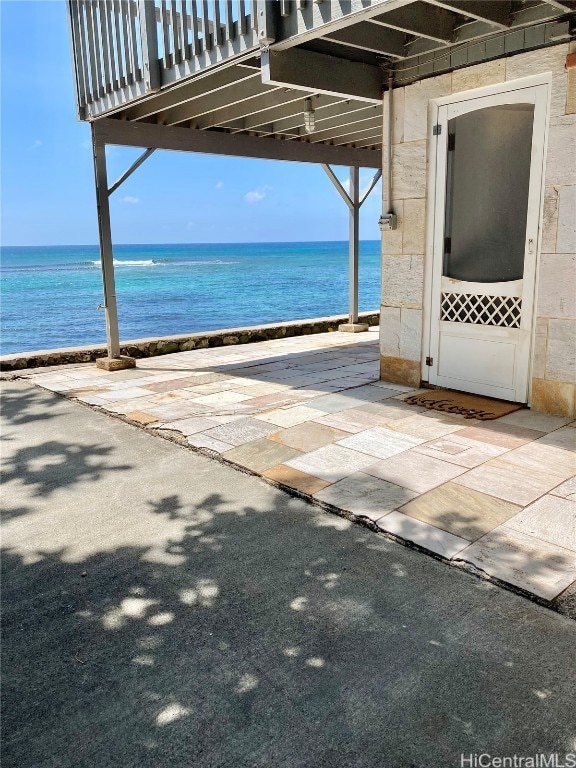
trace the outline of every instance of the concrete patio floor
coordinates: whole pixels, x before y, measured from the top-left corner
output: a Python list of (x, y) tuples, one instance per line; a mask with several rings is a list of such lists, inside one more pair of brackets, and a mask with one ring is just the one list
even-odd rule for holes
[(459, 768), (462, 754), (523, 755), (558, 755), (557, 766), (576, 749), (576, 622), (563, 616), (291, 496), (259, 479), (22, 381), (2, 382), (3, 493), (2, 498), (2, 768)]
[(197, 350), (140, 360), (136, 369), (109, 373), (91, 364), (34, 374), (32, 383), (130, 420), (153, 432), (181, 436), (190, 446), (237, 465), (344, 515), (370, 521), (376, 528), (452, 562), (481, 570), (484, 574), (551, 602), (576, 582), (576, 422), (523, 409), (493, 421), (475, 421), (407, 405), (401, 400), (414, 390), (378, 380), (378, 339), (375, 330), (366, 334), (328, 333), (246, 345)]

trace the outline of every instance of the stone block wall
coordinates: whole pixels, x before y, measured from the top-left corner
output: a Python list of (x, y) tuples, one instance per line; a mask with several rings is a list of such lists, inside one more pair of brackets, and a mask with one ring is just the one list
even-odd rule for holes
[[(576, 410), (576, 112), (576, 78), (566, 70), (567, 55), (576, 49), (573, 42), (487, 62), (428, 79), (394, 91), (392, 166), (392, 207), (398, 218), (398, 230), (382, 234), (382, 290), (380, 334), (381, 378), (417, 387), (421, 381), (422, 343), (428, 151), (433, 144), (429, 142), (428, 109), (430, 100), (485, 86), (552, 71), (552, 85), (548, 148), (546, 160), (543, 234), (538, 279), (536, 338), (533, 360), (531, 405), (537, 410), (574, 416)], [(384, 136), (388, 133), (387, 113), (385, 109)], [(384, 147), (383, 167), (386, 174), (387, 155)]]

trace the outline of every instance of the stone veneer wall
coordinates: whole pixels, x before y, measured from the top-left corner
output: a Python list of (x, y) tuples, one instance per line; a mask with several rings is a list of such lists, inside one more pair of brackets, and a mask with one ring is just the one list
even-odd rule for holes
[[(573, 69), (567, 77), (566, 54), (576, 51), (576, 44), (572, 42), (483, 63), (394, 90), (392, 181), (393, 210), (398, 216), (398, 229), (383, 234), (382, 267), (382, 290), (380, 335), (382, 379), (417, 386), (421, 380), (424, 271), (429, 100), (463, 91), (547, 72), (553, 76), (545, 182), (543, 233), (538, 280), (536, 342), (533, 354), (532, 405), (536, 410), (575, 416), (576, 409), (576, 77)], [(386, 148), (384, 148), (384, 174), (387, 166)], [(385, 116), (384, 137), (388, 133)]]
[[(292, 321), (281, 324), (273, 324), (184, 335), (143, 339), (124, 342), (121, 346), (121, 354), (141, 358), (199, 349), (251, 343), (297, 336), (337, 331), (340, 324), (348, 322), (348, 318), (343, 316), (334, 316), (308, 320)], [(0, 357), (0, 371), (16, 371), (31, 368), (77, 363), (90, 362), (106, 356), (107, 351), (104, 345), (25, 352)], [(377, 326), (379, 322), (379, 312), (360, 314), (359, 320), (370, 326)]]

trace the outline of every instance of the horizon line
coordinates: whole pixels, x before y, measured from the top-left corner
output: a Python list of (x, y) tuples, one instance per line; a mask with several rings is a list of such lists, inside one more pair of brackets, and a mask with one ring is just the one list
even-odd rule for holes
[[(123, 242), (114, 244), (113, 248), (119, 246), (129, 246), (133, 247), (142, 246), (199, 246), (222, 245), (279, 245), (313, 243), (349, 243), (347, 239), (320, 239), (316, 240), (289, 240), (267, 241), (240, 241), (196, 242), (143, 242), (135, 243)], [(80, 248), (91, 247), (100, 248), (99, 243), (79, 243), (57, 244), (10, 244), (0, 243), (0, 248)], [(364, 238), (358, 242), (379, 242), (381, 238)]]

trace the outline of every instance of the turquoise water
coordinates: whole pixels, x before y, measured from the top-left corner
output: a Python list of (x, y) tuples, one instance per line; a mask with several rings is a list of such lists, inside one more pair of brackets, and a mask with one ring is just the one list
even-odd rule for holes
[[(313, 242), (309, 243), (175, 245), (124, 245), (115, 247), (116, 281), (121, 339), (180, 334), (346, 313), (348, 300), (348, 244), (344, 242)], [(96, 307), (103, 301), (98, 247), (94, 246), (52, 246), (48, 247), (1, 247), (0, 254), (2, 266), (0, 296), (1, 354), (104, 342), (105, 338), (104, 316)], [(376, 309), (379, 304), (380, 268), (380, 241), (363, 241), (360, 250), (359, 303), (361, 311)]]

